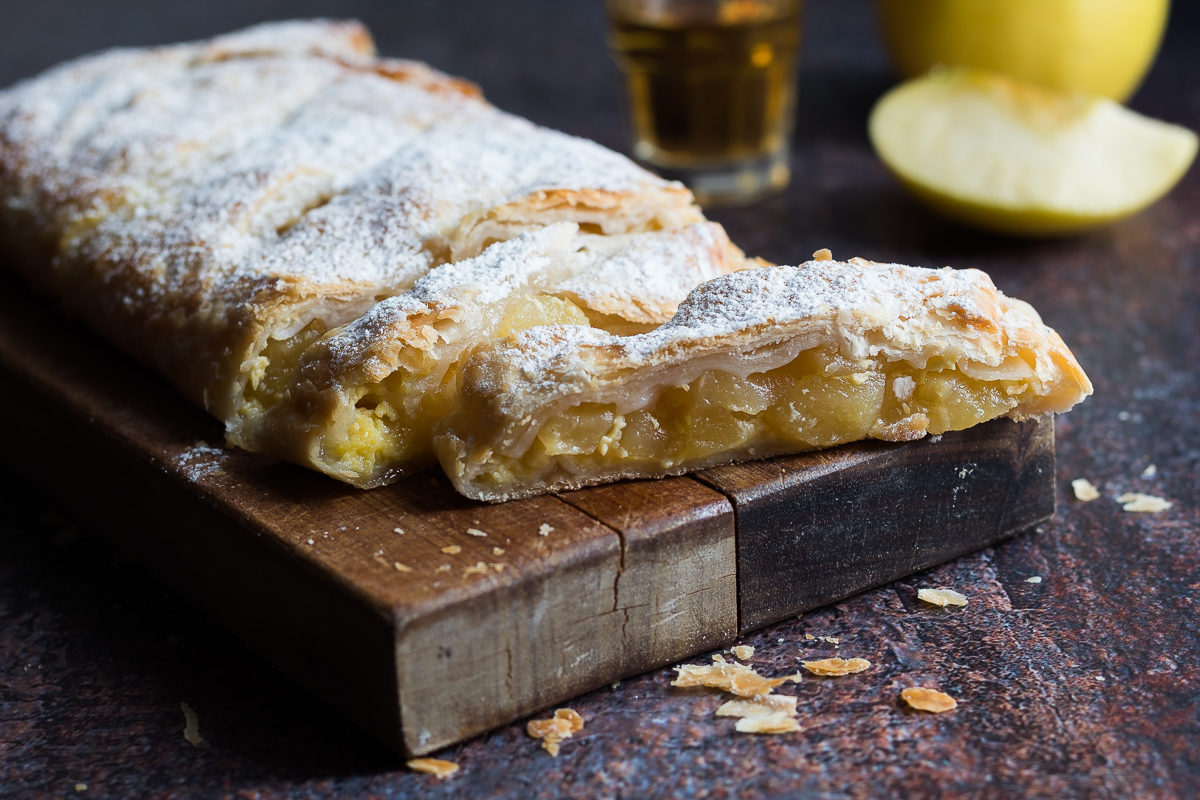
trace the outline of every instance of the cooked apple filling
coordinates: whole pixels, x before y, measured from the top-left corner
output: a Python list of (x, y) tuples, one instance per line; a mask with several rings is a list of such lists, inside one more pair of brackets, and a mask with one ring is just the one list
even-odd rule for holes
[(264, 411), (279, 402), (288, 386), (304, 350), (325, 332), (325, 324), (319, 320), (314, 320), (298, 333), (283, 339), (268, 338), (267, 343), (257, 357), (249, 374), (240, 414), (245, 419), (261, 416)]
[(869, 437), (900, 440), (967, 428), (1011, 411), (1029, 386), (1021, 380), (978, 380), (959, 371), (953, 363), (934, 357), (920, 370), (905, 362), (889, 363), (880, 358), (853, 362), (824, 349), (810, 349), (784, 366), (742, 377), (720, 370), (708, 370), (686, 386), (665, 388), (646, 408), (622, 409), (616, 405), (587, 402), (571, 407), (544, 421), (525, 452), (517, 456), (486, 452), (482, 471), (473, 479), (496, 489), (558, 482), (576, 475), (615, 475), (632, 470), (645, 474), (676, 473), (731, 460), (828, 447)]
[[(393, 465), (429, 464), (434, 460), (432, 437), (435, 424), (451, 412), (456, 402), (455, 375), (459, 350), (439, 358), (432, 352), (408, 348), (406, 363), (382, 381), (353, 389), (357, 396), (353, 417), (347, 424), (331, 426), (323, 435), (320, 449), (325, 462), (334, 472), (372, 476)], [(500, 337), (536, 326), (558, 324), (588, 325), (588, 318), (579, 307), (567, 300), (546, 293), (515, 298), (498, 323), (492, 335)]]

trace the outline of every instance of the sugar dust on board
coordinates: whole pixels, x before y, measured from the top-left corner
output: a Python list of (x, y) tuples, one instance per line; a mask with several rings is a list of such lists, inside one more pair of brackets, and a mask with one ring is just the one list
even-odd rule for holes
[(719, 3), (688, 3), (610, 2), (611, 46), (627, 77), (634, 128), (636, 157), (664, 168), (686, 168), (735, 162), (785, 150), (790, 132), (794, 94), (794, 73), (800, 40), (799, 1), (737, 0)]

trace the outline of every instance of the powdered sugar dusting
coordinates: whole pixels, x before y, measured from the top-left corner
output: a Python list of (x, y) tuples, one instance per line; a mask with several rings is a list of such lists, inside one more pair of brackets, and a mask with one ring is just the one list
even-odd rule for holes
[[(158, 273), (153, 286), (170, 294), (199, 273), (257, 277), (265, 275), (323, 282), (344, 280), (405, 288), (434, 261), (429, 240), (449, 234), (467, 215), (541, 191), (586, 187), (624, 193), (668, 185), (623, 157), (585, 140), (543, 129), (466, 96), (426, 90), (431, 71), (384, 62), (383, 71), (417, 78), (404, 84), (364, 67), (311, 56), (354, 49), (336, 46), (328, 24), (291, 23), (256, 28), (202, 45), (108, 53), (3, 93), (0, 108), (7, 138), (24, 148), (21, 167), (39, 178), (29, 191), (49, 197), (18, 200), (27, 208), (76, 204), (88, 211), (98, 195), (116, 200), (97, 229), (75, 243), (78, 259), (96, 259)], [(280, 239), (275, 233), (336, 195), (344, 195)]]
[(550, 268), (567, 269), (570, 258), (578, 249), (577, 234), (578, 226), (572, 223), (558, 223), (491, 246), (477, 257), (441, 266), (416, 282), (410, 292), (382, 300), (369, 311), (331, 336), (325, 343), (333, 363), (343, 365), (359, 360), (369, 352), (388, 344), (380, 339), (384, 331), (413, 316), (454, 308), (470, 309), (476, 317), (481, 307), (503, 300)]
[(700, 286), (687, 298), (672, 321), (645, 339), (630, 343), (633, 348), (656, 347), (663, 341), (679, 336), (697, 338), (724, 335), (749, 328), (851, 312), (883, 322), (890, 320), (902, 326), (908, 318), (924, 317), (931, 311), (947, 322), (956, 318), (965, 321), (989, 323), (993, 328), (999, 322), (994, 285), (986, 274), (977, 270), (929, 269), (892, 264), (814, 261), (795, 267), (774, 267), (739, 272)]
[(558, 223), (522, 235), (516, 239), (493, 245), (477, 257), (439, 267), (417, 282), (408, 298), (427, 304), (452, 304), (459, 300), (463, 291), (469, 291), (475, 304), (490, 304), (505, 298), (550, 266), (552, 254), (562, 257), (579, 249), (578, 226), (572, 223)]
[[(346, 74), (289, 112), (289, 118), (217, 161), (201, 160), (191, 169), (181, 168), (165, 190), (150, 189), (128, 194), (124, 207), (108, 217), (84, 243), (85, 256), (99, 251), (125, 265), (161, 264), (157, 291), (173, 292), (200, 271), (212, 276), (224, 274), (228, 280), (264, 276), (336, 282), (344, 272), (349, 280), (370, 280), (362, 265), (380, 266), (362, 257), (335, 264), (304, 248), (303, 236), (278, 235), (310, 209), (364, 181), (375, 168), (439, 120), (456, 117), (487, 117), (493, 113), (487, 106), (464, 98), (445, 98), (369, 73)], [(343, 245), (361, 253), (364, 235)]]
[(180, 453), (174, 460), (174, 466), (179, 469), (188, 480), (194, 482), (213, 474), (223, 472), (222, 468), (227, 460), (229, 453), (225, 448), (211, 445), (199, 440), (196, 444)]
[(571, 186), (635, 192), (663, 184), (625, 159), (594, 144), (539, 127), (497, 111), (485, 119), (442, 122), (414, 137), (364, 182), (308, 216), (247, 267), (257, 274), (290, 274), (321, 282), (344, 278), (404, 288), (439, 261), (464, 219), (542, 191)]
[[(994, 286), (986, 274), (975, 270), (930, 269), (864, 262), (812, 261), (797, 267), (780, 266), (738, 271), (700, 285), (685, 299), (670, 322), (648, 333), (618, 338), (597, 331), (559, 326), (532, 329), (516, 333), (501, 357), (516, 360), (523, 375), (533, 383), (554, 386), (562, 374), (581, 371), (580, 351), (590, 346), (612, 347), (615, 359), (632, 366), (646, 364), (681, 346), (691, 344), (718, 348), (722, 339), (734, 339), (758, 331), (767, 338), (783, 336), (789, 323), (808, 322), (872, 329), (879, 333), (869, 350), (851, 355), (862, 357), (884, 353), (902, 358), (906, 347), (915, 347), (919, 358), (921, 348), (911, 343), (928, 338), (930, 328), (956, 327), (962, 339), (978, 339), (979, 329), (996, 331), (1001, 321)], [(975, 352), (984, 361), (988, 352)]]
[(659, 315), (664, 307), (670, 314), (698, 282), (735, 266), (727, 256), (728, 240), (719, 224), (704, 222), (681, 229), (610, 237), (582, 234), (574, 223), (557, 223), (491, 246), (477, 257), (439, 266), (417, 281), (409, 292), (380, 301), (367, 313), (329, 338), (326, 344), (335, 363), (343, 366), (362, 358), (365, 353), (390, 346), (381, 340), (384, 331), (411, 317), (422, 315), (450, 316), (463, 323), (482, 315), (484, 307), (506, 302), (515, 295), (536, 291), (570, 295), (589, 307), (639, 322), (646, 305)]
[(568, 293), (580, 302), (595, 310), (637, 322), (661, 324), (671, 318), (678, 306), (697, 285), (744, 266), (744, 261), (732, 246), (723, 228), (717, 223), (699, 222), (678, 230), (634, 237), (622, 248), (593, 269), (571, 277), (554, 287), (556, 291)]

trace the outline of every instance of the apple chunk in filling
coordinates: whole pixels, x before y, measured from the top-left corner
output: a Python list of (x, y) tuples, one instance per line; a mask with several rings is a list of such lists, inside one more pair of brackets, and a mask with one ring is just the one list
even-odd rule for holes
[(811, 349), (780, 367), (742, 377), (719, 369), (706, 370), (683, 386), (664, 386), (641, 408), (622, 408), (619, 402), (583, 402), (557, 411), (543, 421), (523, 453), (488, 453), (488, 463), (477, 479), (496, 487), (592, 476), (677, 473), (727, 461), (828, 447), (866, 438), (908, 439), (965, 428), (1012, 411), (1026, 387), (1023, 381), (984, 381), (969, 377), (948, 361), (933, 359), (923, 368), (877, 358), (852, 361), (824, 349)]

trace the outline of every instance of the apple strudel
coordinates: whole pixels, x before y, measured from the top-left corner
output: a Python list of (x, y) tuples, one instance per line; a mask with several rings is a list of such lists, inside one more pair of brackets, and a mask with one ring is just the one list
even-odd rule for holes
[(315, 21), (267, 24), (200, 43), (102, 53), (68, 63), (0, 93), (0, 249), (17, 271), (117, 346), (154, 367), (225, 424), (230, 443), (275, 454), (361, 487), (379, 486), (438, 459), (464, 494), (493, 501), (626, 477), (661, 475), (865, 438), (908, 440), (1004, 415), (1019, 417), (1065, 410), (1092, 390), (1071, 353), (1028, 305), (1002, 296), (983, 273), (926, 270), (858, 261), (758, 269), (695, 205), (690, 192), (593, 143), (542, 128), (490, 106), (473, 85), (414, 62), (377, 58), (368, 32), (356, 22)]

